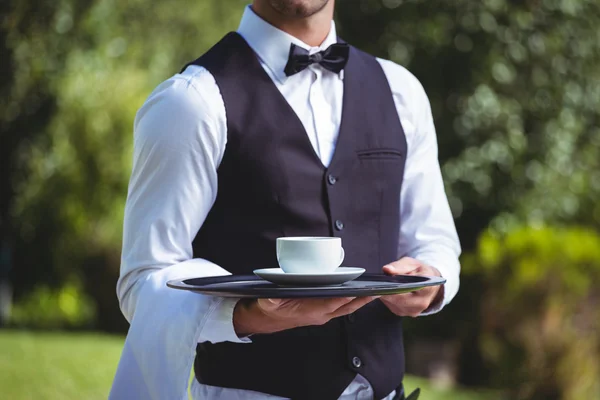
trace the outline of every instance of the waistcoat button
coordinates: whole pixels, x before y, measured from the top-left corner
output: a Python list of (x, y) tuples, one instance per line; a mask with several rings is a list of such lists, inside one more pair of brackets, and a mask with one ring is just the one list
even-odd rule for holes
[(362, 362), (360, 358), (358, 357), (353, 357), (352, 362), (352, 363), (355, 368), (360, 368), (362, 364)]
[(351, 323), (355, 322), (355, 318), (354, 314), (348, 314), (347, 316), (347, 320)]
[(330, 185), (334, 185), (337, 181), (337, 178), (336, 177), (332, 175), (328, 175), (328, 181)]
[(338, 231), (340, 231), (344, 229), (344, 223), (340, 220), (336, 220), (335, 222), (335, 226)]

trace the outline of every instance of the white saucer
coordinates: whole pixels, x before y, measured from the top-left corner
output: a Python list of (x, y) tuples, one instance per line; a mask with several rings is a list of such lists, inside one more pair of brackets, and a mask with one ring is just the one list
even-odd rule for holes
[(254, 274), (266, 280), (279, 285), (306, 286), (321, 286), (340, 285), (357, 278), (365, 272), (365, 268), (345, 267), (341, 267), (330, 273), (321, 274), (317, 273), (311, 273), (307, 274), (301, 273), (286, 273), (280, 268), (270, 268), (253, 270)]

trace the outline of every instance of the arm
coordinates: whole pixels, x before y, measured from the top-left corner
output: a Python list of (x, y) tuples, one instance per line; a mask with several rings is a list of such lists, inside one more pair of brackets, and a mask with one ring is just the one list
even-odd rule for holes
[(401, 221), (398, 251), (400, 260), (383, 269), (388, 274), (413, 274), (442, 276), (447, 280), (446, 284), (438, 289), (424, 290), (399, 297), (397, 303), (417, 302), (418, 307), (409, 311), (405, 310), (405, 315), (420, 315), (433, 313), (440, 310), (451, 301), (458, 291), (460, 266), (459, 257), (461, 251), (458, 237), (446, 196), (439, 163), (436, 134), (428, 98), (422, 86), (415, 77), (402, 67), (388, 61), (381, 63), (390, 82), (398, 110), (407, 137), (408, 153), (401, 195)]
[(185, 398), (196, 342), (240, 341), (233, 330), (232, 316), (235, 302), (166, 288), (167, 280), (193, 276), (212, 276), (228, 274), (225, 270), (207, 260), (193, 259), (191, 243), (213, 204), (216, 196), (217, 180), (216, 170), (221, 160), (226, 141), (225, 114), (224, 107), (214, 80), (206, 71), (196, 68), (195, 76), (189, 72), (171, 79), (158, 87), (139, 111), (135, 122), (133, 167), (125, 210), (121, 272), (117, 287), (117, 292), (123, 313), (131, 325), (111, 394), (115, 398)]
[[(135, 314), (141, 287), (159, 271), (166, 280), (187, 276), (212, 276), (229, 274), (225, 270), (206, 260), (193, 258), (192, 242), (215, 201), (217, 189), (217, 169), (223, 155), (226, 143), (226, 131), (224, 107), (214, 80), (204, 69), (195, 68), (196, 74), (171, 79), (158, 87), (137, 114), (134, 129), (134, 155), (124, 220), (121, 273), (117, 288), (118, 295), (123, 313), (130, 322)], [(210, 333), (210, 317), (205, 322), (201, 334)], [(215, 301), (211, 298), (191, 294), (196, 301)], [(200, 336), (199, 341), (218, 339)]]

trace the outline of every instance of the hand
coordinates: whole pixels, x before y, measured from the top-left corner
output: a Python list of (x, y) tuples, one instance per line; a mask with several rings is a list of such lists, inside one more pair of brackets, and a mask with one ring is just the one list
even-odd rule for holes
[[(390, 311), (399, 316), (406, 316), (417, 317), (433, 303), (439, 301), (443, 298), (443, 286), (439, 285), (421, 289), (414, 292), (402, 294), (385, 296), (381, 297), (382, 302), (387, 306)], [(397, 261), (383, 267), (383, 272), (388, 275), (408, 275), (431, 276), (441, 277), (441, 273), (435, 268), (427, 265), (413, 258), (405, 257)]]
[(355, 298), (349, 297), (347, 298), (315, 299), (274, 299), (242, 300), (238, 302), (234, 311), (233, 320), (235, 331), (238, 336), (247, 336), (251, 334), (271, 333), (303, 326), (322, 325), (334, 318), (352, 313), (378, 297), (369, 297)]

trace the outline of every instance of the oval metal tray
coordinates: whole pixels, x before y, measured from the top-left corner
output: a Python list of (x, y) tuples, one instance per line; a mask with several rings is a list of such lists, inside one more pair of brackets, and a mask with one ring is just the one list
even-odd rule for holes
[(167, 282), (167, 286), (171, 288), (191, 291), (204, 294), (222, 297), (251, 298), (319, 298), (376, 296), (398, 294), (415, 291), (426, 287), (444, 284), (447, 280), (437, 277), (429, 277), (406, 275), (389, 276), (376, 274), (364, 274), (357, 279), (338, 286), (279, 286), (264, 280), (254, 275), (234, 275), (215, 277), (194, 278), (179, 280), (174, 280)]

